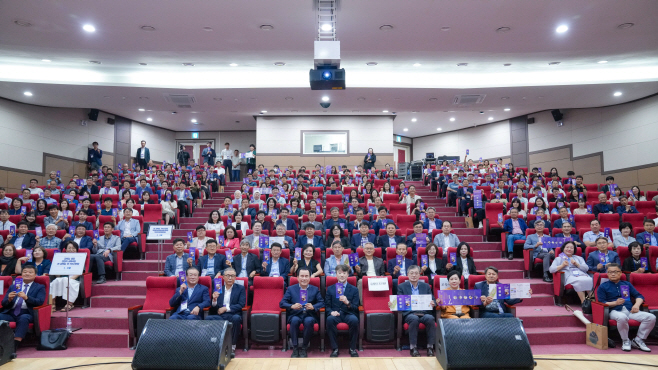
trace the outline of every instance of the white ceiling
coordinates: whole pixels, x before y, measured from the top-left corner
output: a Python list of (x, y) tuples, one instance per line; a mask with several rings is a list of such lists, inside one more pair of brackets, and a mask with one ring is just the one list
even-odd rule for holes
[[(417, 0), (342, 1), (337, 20), (337, 34), (341, 44), (341, 66), (347, 70), (347, 91), (310, 91), (307, 72), (313, 65), (313, 41), (316, 35), (315, 13), (312, 0), (245, 1), (169, 0), (116, 0), (99, 2), (68, 0), (11, 0), (0, 2), (0, 82), (0, 97), (47, 106), (97, 108), (143, 122), (150, 116), (153, 124), (175, 130), (255, 130), (254, 116), (264, 109), (269, 114), (383, 114), (382, 110), (396, 112), (394, 133), (414, 137), (462, 128), (508, 118), (545, 109), (602, 106), (633, 100), (658, 92), (658, 1), (653, 0), (487, 1)], [(197, 101), (191, 109), (179, 109), (164, 100), (163, 94), (193, 94)], [(451, 105), (455, 94), (487, 94), (483, 104), (467, 107)], [(325, 113), (318, 103), (323, 95), (330, 96), (332, 105)], [(94, 24), (96, 33), (82, 32), (83, 24)], [(557, 34), (554, 28), (563, 24), (570, 26), (565, 34)], [(616, 27), (629, 21), (636, 25), (625, 30)], [(265, 24), (275, 26), (272, 31), (263, 31), (258, 27)], [(392, 31), (380, 31), (381, 25), (393, 25)], [(140, 26), (154, 26), (156, 31), (142, 31)], [(508, 33), (495, 32), (500, 27), (511, 27)], [(15, 21), (30, 22), (29, 27), (18, 26)], [(204, 125), (192, 125), (191, 118), (197, 119)], [(273, 66), (273, 62), (286, 62), (284, 67)], [(617, 98), (612, 95), (616, 90), (624, 93)], [(377, 62), (378, 66), (368, 67), (366, 62)], [(102, 61), (100, 65), (88, 63), (92, 60)], [(185, 68), (181, 63), (195, 63)], [(465, 61), (468, 67), (456, 66)], [(29, 90), (33, 97), (22, 95)]]

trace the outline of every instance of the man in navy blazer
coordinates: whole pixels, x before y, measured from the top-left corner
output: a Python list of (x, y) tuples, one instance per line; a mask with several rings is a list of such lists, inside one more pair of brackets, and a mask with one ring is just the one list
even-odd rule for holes
[(288, 218), (289, 212), (288, 208), (282, 207), (280, 214), (281, 218), (280, 219), (276, 221), (275, 227), (280, 224), (282, 224), (286, 226), (286, 230), (294, 230), (296, 234), (298, 230), (298, 229), (297, 225), (294, 220)]
[(242, 310), (246, 304), (246, 291), (244, 286), (235, 283), (237, 275), (233, 268), (228, 268), (223, 271), (224, 284), (220, 293), (213, 283), (214, 291), (212, 295), (212, 300), (208, 315), (205, 320), (225, 320), (232, 323), (232, 357), (235, 357), (235, 350), (241, 329), (242, 321)]
[(78, 225), (75, 230), (75, 234), (71, 237), (65, 238), (62, 242), (61, 246), (70, 241), (75, 241), (75, 239), (80, 239), (79, 243), (79, 249), (88, 249), (91, 251), (93, 248), (93, 242), (92, 238), (86, 235), (86, 227), (83, 225)]
[[(339, 353), (337, 341), (338, 330), (336, 326), (340, 323), (346, 323), (349, 328), (350, 346), (349, 351), (351, 357), (359, 357), (356, 347), (358, 338), (359, 322), (358, 316), (359, 310), (359, 297), (357, 288), (347, 283), (347, 279), (350, 273), (350, 267), (345, 265), (338, 265), (336, 268), (336, 275), (338, 283), (330, 286), (326, 290), (325, 298), (326, 326), (332, 350), (330, 357), (338, 357)], [(342, 286), (342, 294), (337, 294), (336, 288), (339, 283)]]
[[(409, 268), (415, 263), (410, 259), (406, 258), (407, 250), (407, 246), (404, 242), (400, 242), (396, 247), (396, 257), (389, 260), (388, 263), (388, 272), (392, 275), (393, 281), (393, 294), (397, 294), (397, 282), (399, 276), (407, 276)], [(403, 256), (402, 264), (400, 266), (397, 262), (397, 256)]]
[(514, 241), (518, 240), (525, 239), (525, 234), (527, 226), (524, 220), (518, 217), (518, 210), (514, 208), (510, 208), (510, 214), (511, 218), (507, 220), (502, 224), (499, 221), (498, 225), (504, 229), (504, 231), (508, 233), (506, 241), (508, 252), (508, 259), (511, 260), (513, 259), (513, 255)]
[[(310, 271), (305, 268), (298, 269), (298, 278), (299, 284), (288, 287), (284, 296), (280, 303), (280, 308), (287, 309), (287, 321), (290, 326), (290, 336), (293, 348), (292, 358), (307, 357), (306, 349), (309, 345), (310, 339), (313, 333), (315, 324), (319, 323), (319, 310), (324, 307), (324, 302), (322, 297), (318, 288), (309, 284), (310, 280)], [(303, 341), (301, 346), (298, 339), (299, 333), (299, 328), (302, 323), (304, 327), (303, 332)], [(301, 296), (305, 293), (305, 297)]]
[(404, 237), (395, 235), (396, 227), (393, 223), (389, 223), (386, 227), (386, 234), (384, 235), (378, 236), (377, 242), (377, 246), (382, 249), (382, 255), (386, 257), (386, 249), (393, 247), (392, 243), (394, 242), (396, 246), (400, 244), (400, 243), (404, 243)]
[(199, 277), (199, 271), (194, 267), (189, 267), (186, 271), (186, 283), (181, 284), (169, 302), (169, 306), (176, 308), (176, 312), (168, 319), (185, 320), (202, 320), (203, 309), (210, 306), (210, 298), (209, 291), (207, 287), (198, 283)]
[[(35, 282), (36, 274), (36, 269), (34, 265), (24, 265), (22, 269), (23, 288), (18, 293), (14, 282), (10, 287), (2, 302), (2, 311), (0, 311), (0, 320), (3, 320), (17, 323), (14, 332), (14, 348), (12, 352), (14, 357), (19, 346), (26, 334), (30, 323), (34, 323), (34, 308), (43, 305), (46, 297), (45, 288), (44, 286)], [(6, 351), (10, 350), (7, 347)]]
[(233, 257), (233, 262), (226, 262), (227, 265), (235, 269), (238, 277), (249, 277), (249, 283), (252, 284), (253, 278), (256, 274), (261, 272), (261, 268), (260, 263), (256, 255), (249, 253), (250, 245), (247, 240), (242, 240), (240, 244), (241, 253)]
[[(217, 251), (217, 240), (211, 239), (206, 242), (206, 247), (207, 255), (202, 255), (198, 260), (196, 267), (201, 272), (201, 276), (214, 276), (218, 273), (222, 273), (226, 268), (226, 259), (225, 255), (216, 253)], [(201, 250), (199, 254), (203, 254)]]
[(650, 219), (646, 219), (643, 224), (645, 231), (637, 234), (636, 237), (637, 242), (644, 246), (645, 249), (652, 245), (658, 245), (658, 236), (654, 232), (655, 228), (655, 224), (654, 220)]
[(182, 271), (186, 271), (190, 267), (191, 259), (190, 255), (184, 252), (185, 244), (184, 240), (181, 238), (175, 238), (173, 244), (174, 254), (167, 256), (165, 262), (164, 272), (166, 276), (178, 276), (178, 272)]
[(330, 211), (330, 213), (331, 217), (327, 219), (323, 222), (324, 230), (328, 230), (335, 225), (339, 225), (342, 229), (346, 229), (347, 227), (347, 221), (344, 219), (339, 217), (339, 215), (340, 211), (339, 211), (338, 207), (332, 207)]
[[(426, 327), (427, 345), (427, 356), (431, 357), (434, 356), (433, 345), (435, 342), (435, 327), (436, 323), (435, 321), (434, 312), (430, 310), (424, 311), (403, 311), (402, 315), (404, 322), (408, 324), (409, 328), (410, 353), (412, 357), (419, 357), (420, 355), (417, 346), (417, 341), (419, 325), (421, 322)], [(403, 283), (398, 286), (398, 294), (403, 295), (431, 295), (432, 299), (430, 302), (432, 309), (435, 305), (434, 298), (432, 290), (429, 284), (420, 281), (420, 269), (417, 265), (413, 265), (407, 270), (409, 281)], [(389, 306), (393, 303), (397, 306), (397, 302), (389, 302)]]
[(277, 242), (271, 244), (270, 251), (270, 262), (263, 260), (261, 269), (263, 276), (272, 277), (283, 277), (284, 281), (284, 287), (288, 285), (288, 274), (290, 271), (290, 262), (285, 258), (280, 258), (282, 249), (282, 246)]
[[(619, 257), (617, 253), (608, 249), (608, 241), (605, 236), (601, 236), (596, 239), (596, 246), (598, 250), (590, 253), (588, 257), (586, 262), (589, 268), (589, 271), (603, 273), (607, 271), (606, 266), (609, 263), (616, 263), (621, 265)], [(606, 262), (602, 263), (602, 259)]]
[(369, 225), (370, 223), (369, 221), (364, 219), (365, 214), (365, 210), (363, 208), (359, 207), (354, 210), (356, 217), (357, 218), (353, 221), (349, 221), (347, 225), (347, 227), (349, 235), (351, 235), (352, 234), (354, 230), (360, 230), (361, 225), (365, 223)]
[[(509, 308), (505, 305), (514, 305), (523, 301), (522, 299), (495, 299), (495, 292), (490, 292), (489, 285), (494, 284), (498, 284), (498, 271), (495, 267), (491, 266), (484, 270), (485, 272), (486, 281), (479, 282), (475, 284), (474, 288), (481, 291), (481, 297), (482, 304), (479, 306), (480, 318), (510, 318), (515, 317), (509, 312)], [(532, 290), (530, 290), (530, 294), (532, 294)]]
[(423, 229), (426, 229), (431, 235), (431, 230), (434, 229), (441, 229), (442, 227), (443, 221), (440, 219), (435, 217), (436, 212), (434, 207), (428, 207), (426, 211), (426, 217), (423, 223)]
[(305, 235), (302, 235), (297, 238), (297, 242), (295, 246), (297, 248), (303, 248), (303, 246), (307, 244), (311, 244), (315, 247), (324, 249), (325, 248), (322, 236), (315, 235), (315, 226), (311, 223), (305, 223)]
[(24, 221), (20, 221), (17, 226), (16, 233), (11, 239), (9, 243), (14, 245), (18, 249), (33, 249), (36, 244), (36, 237), (34, 234), (28, 233), (28, 224)]
[(371, 243), (374, 245), (376, 241), (376, 235), (369, 233), (370, 229), (369, 224), (364, 222), (360, 224), (359, 233), (351, 236), (350, 241), (351, 241), (351, 245), (356, 252), (356, 248), (361, 247), (367, 242)]

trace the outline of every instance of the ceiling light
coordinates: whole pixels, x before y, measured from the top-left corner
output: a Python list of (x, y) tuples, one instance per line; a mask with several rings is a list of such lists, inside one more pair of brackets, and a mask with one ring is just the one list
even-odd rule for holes
[(274, 65), (277, 66), (284, 66), (287, 64), (284, 62), (275, 62)]
[(268, 31), (272, 30), (275, 28), (271, 25), (261, 25), (260, 28), (261, 30)]
[(621, 96), (622, 94), (622, 92), (618, 92), (620, 91), (616, 92), (612, 95), (617, 96)]
[(100, 61), (92, 60), (90, 61), (89, 62), (89, 63), (96, 64), (101, 64), (101, 63)]
[(413, 64), (413, 67), (419, 67), (422, 65), (420, 63), (417, 63)]
[(285, 97), (285, 100), (290, 101), (291, 101), (295, 98), (291, 97)]
[(403, 131), (407, 132), (408, 130), (408, 128), (404, 128)]
[(501, 97), (502, 100), (508, 100), (511, 98), (504, 96), (506, 97)]
[(569, 29), (567, 25), (561, 25), (556, 28), (555, 32), (560, 33), (565, 33)]
[(443, 27), (442, 26), (441, 31), (450, 31), (450, 27)]
[(388, 31), (393, 29), (394, 27), (391, 25), (383, 25), (378, 28), (383, 31)]
[(43, 59), (40, 61), (45, 62), (51, 62), (51, 60), (47, 59)]
[(416, 118), (412, 118), (411, 121), (413, 122), (417, 122), (417, 119)]
[(149, 100), (149, 97), (144, 96), (140, 96), (142, 97), (139, 97), (139, 99), (144, 100)]
[(30, 22), (22, 20), (16, 20), (13, 22), (17, 25), (25, 27), (29, 27), (33, 25)]
[(24, 94), (26, 96), (33, 96), (33, 94), (31, 92), (27, 91), (25, 91)]
[(267, 111), (266, 110), (262, 110), (261, 113), (267, 113)]
[(388, 110), (384, 110), (381, 112), (385, 113), (389, 113), (389, 111)]
[(375, 66), (379, 64), (376, 62), (367, 62), (366, 65), (369, 66)]
[(503, 64), (503, 66), (508, 67), (512, 65), (511, 63), (507, 63)]
[(488, 117), (489, 122), (490, 121), (494, 119), (493, 117)]
[(505, 108), (504, 111), (509, 111), (512, 109), (508, 108)]
[(145, 111), (145, 110), (146, 109), (142, 108), (137, 109), (142, 112)]
[(222, 99), (223, 98), (216, 97), (212, 99), (216, 101), (221, 101)]
[(321, 26), (321, 30), (327, 32), (331, 31), (333, 28), (332, 24), (326, 23)]
[(429, 101), (438, 101), (438, 98), (430, 98)]
[(455, 120), (454, 116), (453, 118), (452, 116), (449, 120), (452, 122), (456, 121)]
[(155, 31), (155, 27), (146, 25), (144, 26), (140, 26), (141, 30), (148, 31)]
[(606, 60), (602, 60), (597, 62), (599, 64), (604, 64), (609, 62)]
[(326, 102), (330, 100), (328, 96), (324, 96), (320, 99), (324, 102)]
[(209, 32), (213, 31), (213, 28), (209, 27), (203, 27), (203, 30), (207, 32)]
[(561, 63), (559, 62), (549, 62), (548, 65), (558, 65)]
[(90, 24), (87, 24), (83, 26), (83, 30), (87, 32), (92, 33), (96, 31), (96, 30), (94, 26)]
[(174, 111), (171, 112), (172, 115), (175, 115), (179, 112)]
[(505, 33), (511, 31), (511, 28), (509, 27), (501, 27), (497, 29), (496, 28), (496, 32), (501, 33)]
[(140, 63), (139, 64), (139, 65), (144, 66), (148, 65), (146, 64), (148, 63), (142, 63), (144, 62)]
[(182, 63), (183, 66), (194, 66), (194, 63)]
[(441, 131), (442, 130), (439, 126), (439, 128), (437, 128), (437, 131)]
[(364, 97), (360, 97), (356, 99), (359, 101), (363, 101), (367, 99)]
[(148, 117), (146, 120), (150, 122), (153, 120), (151, 117)]
[(192, 124), (193, 123), (197, 123), (197, 120), (195, 119), (191, 119)]
[(468, 66), (468, 63), (459, 63), (456, 65), (461, 67), (465, 66)]
[(634, 23), (625, 23), (618, 25), (617, 28), (620, 29), (626, 29), (630, 28), (634, 26)]
[(228, 65), (232, 67), (236, 67), (239, 65), (236, 63), (232, 63)]

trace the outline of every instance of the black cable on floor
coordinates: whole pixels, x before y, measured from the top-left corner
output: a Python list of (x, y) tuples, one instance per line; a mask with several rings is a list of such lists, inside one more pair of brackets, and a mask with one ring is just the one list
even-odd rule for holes
[(107, 363), (102, 363), (86, 364), (73, 366), (60, 368), (54, 369), (50, 369), (53, 370), (63, 370), (76, 368), (80, 367), (93, 366), (103, 365), (118, 364), (130, 364), (133, 362), (105, 362)]
[(658, 367), (658, 365), (648, 364), (636, 363), (617, 361), (604, 360), (594, 359), (579, 359), (559, 358), (534, 358), (534, 360), (541, 360), (552, 361), (556, 360), (561, 361), (575, 361), (596, 362), (611, 363), (620, 364), (631, 365), (651, 367)]

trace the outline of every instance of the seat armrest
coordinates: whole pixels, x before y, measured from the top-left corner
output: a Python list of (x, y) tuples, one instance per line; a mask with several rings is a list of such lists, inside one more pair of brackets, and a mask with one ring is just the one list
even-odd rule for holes
[(114, 261), (114, 267), (115, 273), (121, 273), (123, 270), (123, 258), (124, 252), (122, 251), (114, 251), (112, 252)]
[(524, 267), (524, 269), (530, 278), (530, 274), (533, 267), (534, 261), (531, 254), (530, 255), (531, 250), (529, 249), (523, 249)]
[(82, 295), (81, 296), (85, 299), (90, 298), (91, 296), (93, 278), (91, 272), (87, 272), (82, 274), (83, 278), (83, 285), (84, 291)]
[(506, 253), (507, 249), (506, 242), (507, 244), (507, 240), (508, 232), (504, 232), (502, 233), (501, 234), (501, 238), (502, 250), (503, 254)]
[(561, 297), (564, 295), (565, 285), (565, 273), (560, 271), (558, 271), (553, 274), (553, 287), (554, 295), (557, 297)]
[(137, 305), (128, 308), (128, 315), (129, 337), (129, 341), (130, 345), (135, 345), (134, 340), (137, 337), (135, 336), (137, 321), (136, 323), (136, 318), (139, 312), (143, 307), (143, 305)]
[(592, 312), (593, 318), (592, 322), (601, 325), (608, 326), (608, 322), (607, 318), (609, 314), (609, 306), (604, 303), (592, 301)]
[(43, 331), (50, 329), (51, 321), (51, 316), (52, 310), (51, 305), (47, 304), (33, 308), (34, 314), (34, 331), (37, 336), (40, 336)]
[(171, 315), (175, 312), (175, 308), (174, 307), (170, 307), (166, 309), (165, 315), (165, 319), (169, 319)]
[(516, 307), (514, 305), (510, 305), (506, 303), (505, 302), (506, 307), (510, 310), (510, 313), (514, 316), (512, 317), (517, 317), (516, 311)]
[(478, 318), (480, 317), (479, 310), (479, 306), (473, 306), (473, 318)]

